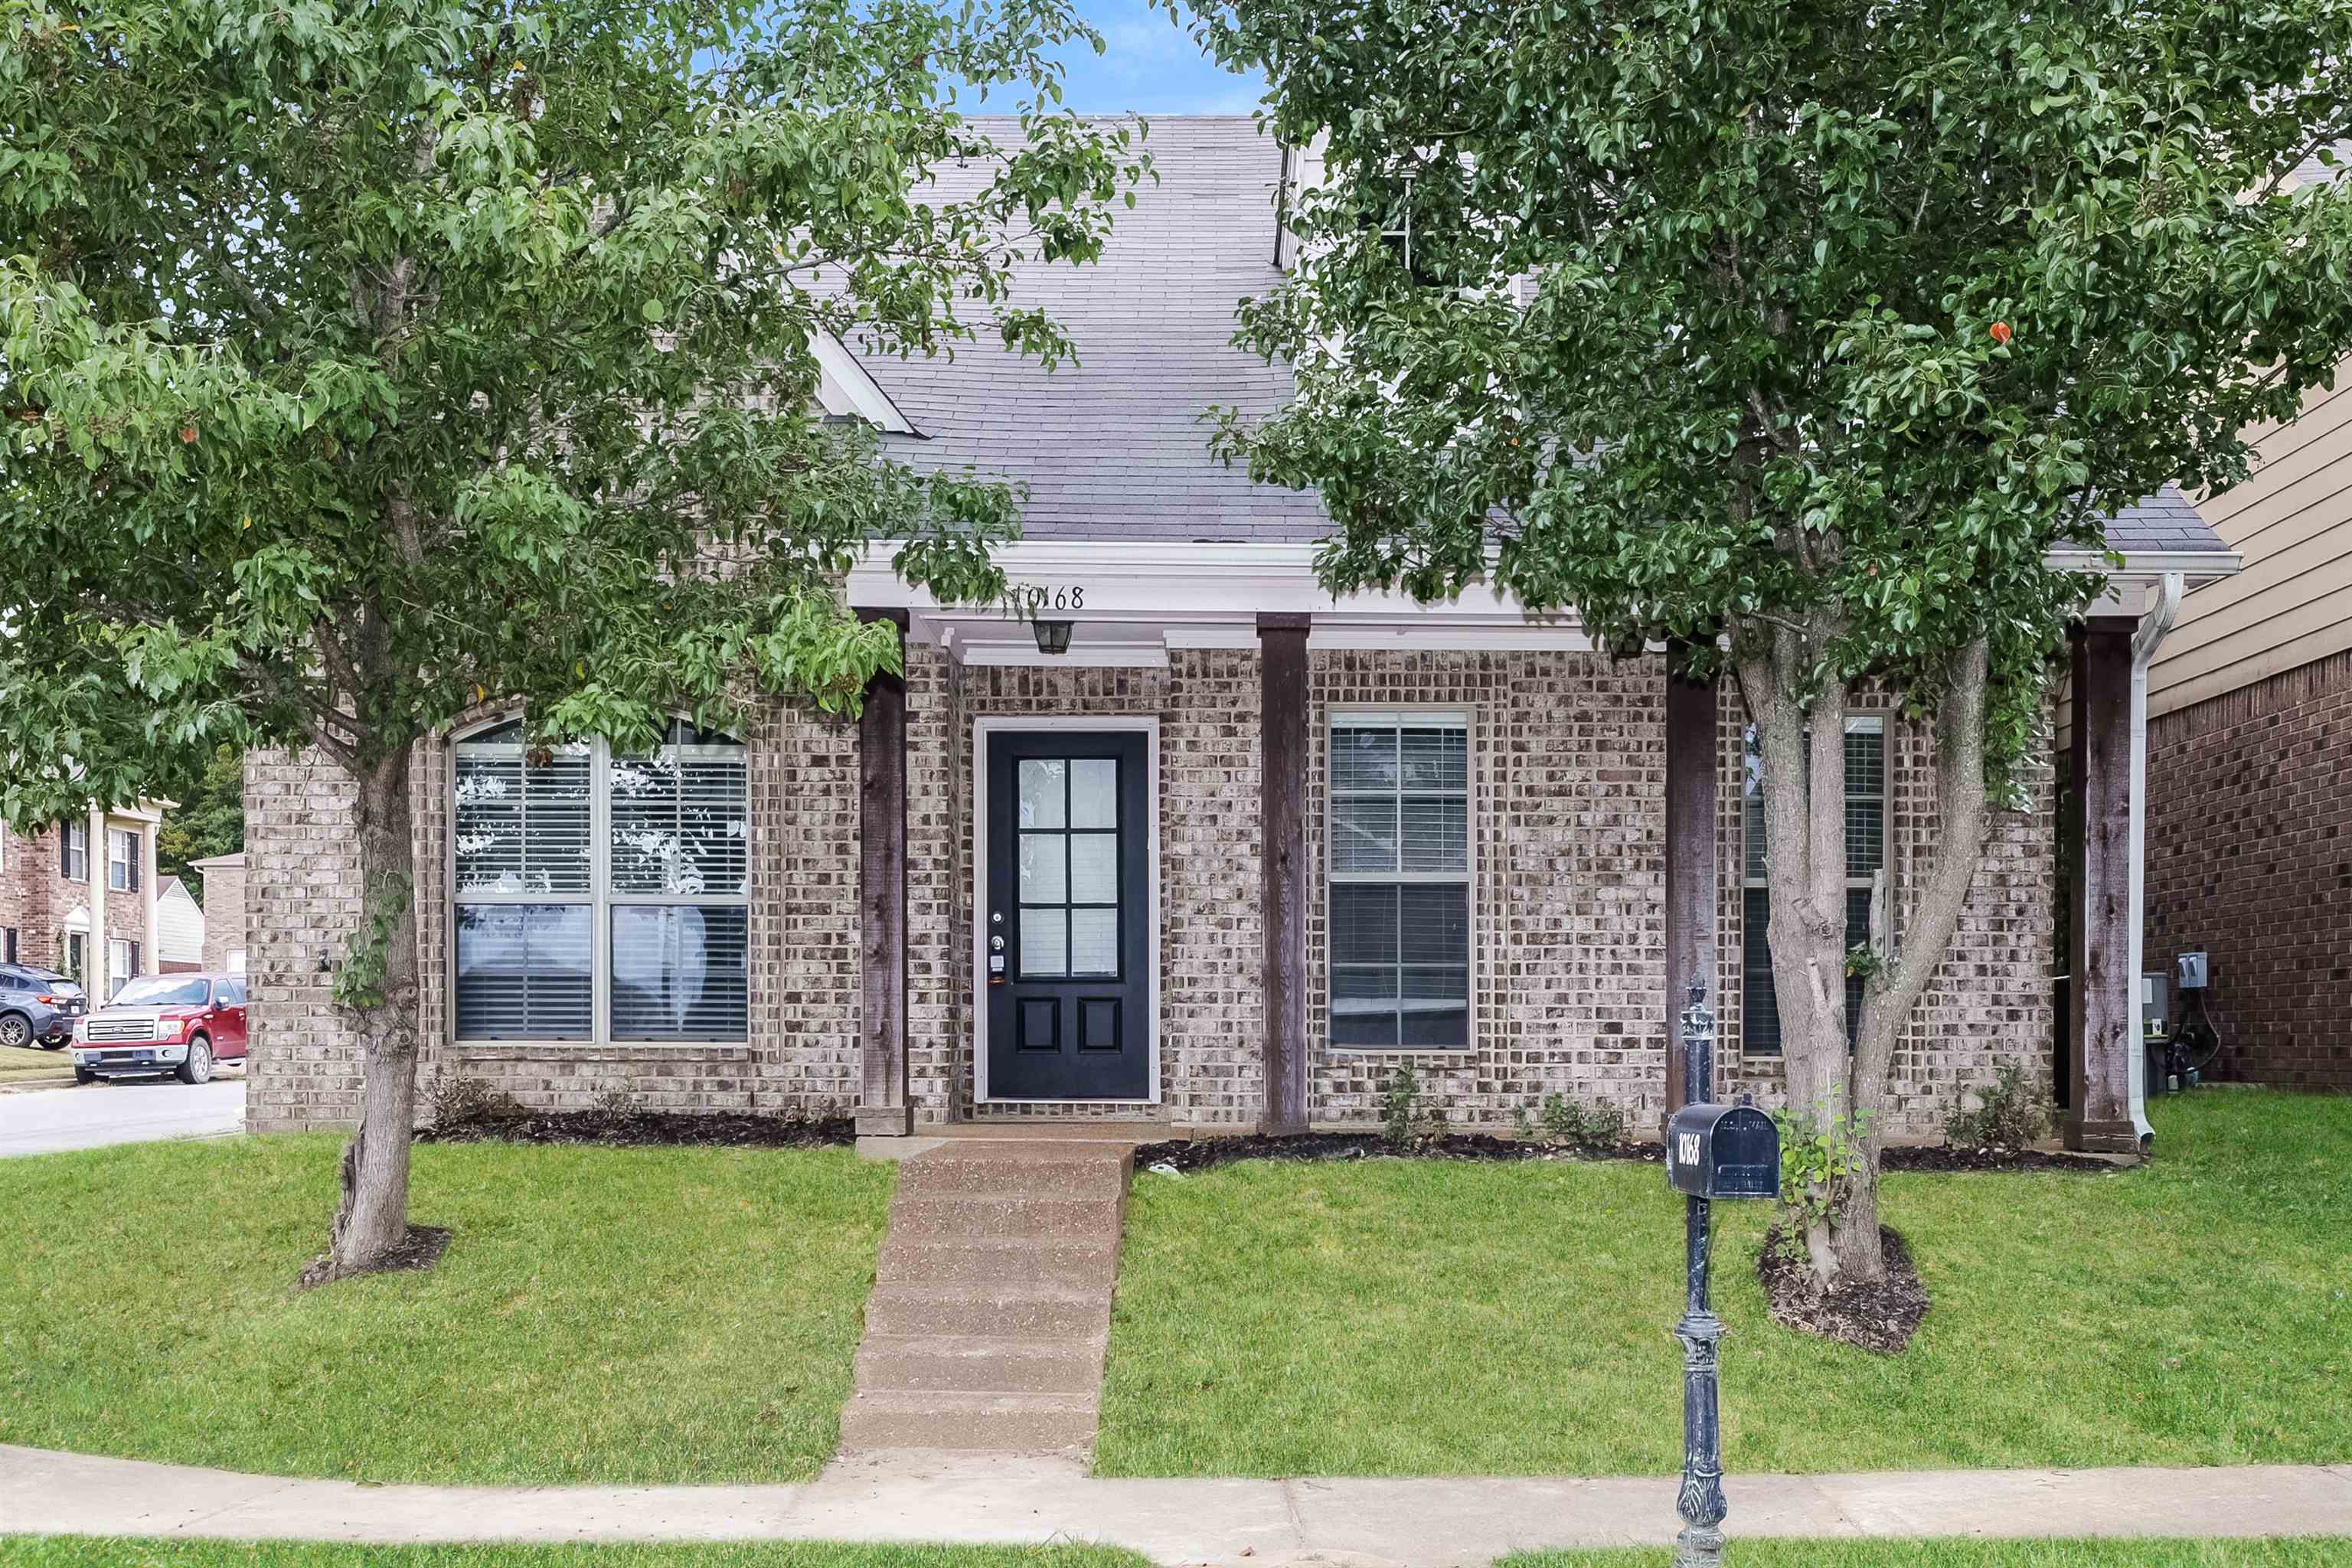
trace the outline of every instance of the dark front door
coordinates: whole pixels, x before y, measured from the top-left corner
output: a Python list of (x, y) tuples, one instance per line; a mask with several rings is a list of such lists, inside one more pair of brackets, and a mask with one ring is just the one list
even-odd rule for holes
[(1146, 1100), (1150, 1094), (1150, 864), (1145, 737), (1141, 732), (997, 731), (987, 734), (988, 902), (984, 916), (987, 1008), (988, 1095), (991, 1100)]

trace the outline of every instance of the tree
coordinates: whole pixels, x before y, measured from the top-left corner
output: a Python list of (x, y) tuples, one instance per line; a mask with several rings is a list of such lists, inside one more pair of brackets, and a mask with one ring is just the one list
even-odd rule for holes
[(193, 781), (186, 785), (163, 791), (176, 803), (157, 832), (158, 875), (180, 877), (200, 907), (204, 901), (203, 873), (192, 866), (192, 861), (239, 852), (244, 843), (243, 752), (225, 742), (214, 747)]
[[(0, 588), (0, 685), (9, 754), (0, 814), (29, 823), (89, 795), (133, 796), (166, 752), (200, 755), (220, 742), (314, 747), (352, 780), (364, 913), (334, 985), (364, 1053), (362, 1122), (347, 1151), (325, 1277), (377, 1266), (404, 1242), (419, 1017), (409, 788), (413, 743), (484, 698), (521, 699), (535, 735), (649, 745), (670, 705), (732, 727), (757, 688), (845, 710), (898, 655), (888, 626), (860, 626), (840, 604), (840, 575), (870, 539), (901, 539), (898, 570), (950, 600), (998, 592), (987, 550), (1014, 531), (1015, 498), (969, 478), (924, 479), (886, 459), (870, 428), (820, 418), (814, 345), (824, 332), (882, 353), (936, 353), (985, 327), (1051, 365), (1071, 346), (1050, 321), (1006, 297), (1014, 260), (1088, 261), (1144, 163), (1134, 129), (1061, 114), (1054, 50), (1089, 34), (1063, 0), (936, 9), (919, 0), (386, 0), (359, 7), (239, 0), (0, 0), (0, 404), (10, 570)], [(957, 93), (1018, 92), (1024, 135), (999, 146), (956, 110)], [(923, 171), (959, 159), (993, 164), (993, 180), (971, 199), (930, 200)]]
[[(2288, 416), (2352, 342), (2352, 200), (2286, 181), (2291, 168), (2352, 129), (2337, 64), (2352, 55), (2352, 15), (2336, 0), (2105, 0), (2036, 12), (1984, 0), (1779, 5), (1710, 0), (1567, 0), (1502, 7), (1452, 0), (1183, 0), (1218, 58), (1267, 73), (1272, 128), (1293, 145), (1320, 144), (1329, 181), (1294, 204), (1305, 262), (1244, 312), (1241, 340), (1296, 366), (1297, 403), (1257, 426), (1227, 414), (1216, 443), (1265, 481), (1318, 489), (1342, 529), (1319, 561), (1330, 586), (1396, 585), (1432, 600), (1483, 576), (1535, 610), (1570, 605), (1610, 647), (1686, 638), (1694, 667), (1728, 666), (1761, 748), (1772, 963), (1793, 1112), (1819, 1128), (1864, 1124), (1852, 1176), (1811, 1192), (1799, 1216), (1818, 1277), (1880, 1275), (1875, 1112), (1898, 1037), (1959, 922), (1989, 826), (2041, 743), (2053, 652), (2099, 580), (2044, 564), (2053, 549), (2104, 547), (2101, 515), (2175, 481), (2222, 487), (2246, 471), (2248, 421)], [(1842, 744), (1850, 703), (1881, 691), (1934, 727), (1937, 842), (1885, 951), (1847, 949)], [(1863, 976), (1850, 1056), (1846, 973)]]

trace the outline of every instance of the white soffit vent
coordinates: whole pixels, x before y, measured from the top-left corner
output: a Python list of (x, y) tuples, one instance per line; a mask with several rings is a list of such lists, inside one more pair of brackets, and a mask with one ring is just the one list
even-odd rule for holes
[(814, 334), (811, 345), (821, 368), (819, 399), (827, 416), (861, 417), (887, 433), (920, 435), (856, 357), (829, 333)]

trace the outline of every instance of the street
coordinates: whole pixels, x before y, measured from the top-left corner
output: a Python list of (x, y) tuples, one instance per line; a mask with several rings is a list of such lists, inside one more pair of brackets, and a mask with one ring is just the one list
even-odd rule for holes
[(92, 1148), (115, 1143), (232, 1133), (243, 1129), (245, 1085), (242, 1076), (232, 1076), (194, 1087), (170, 1079), (148, 1079), (0, 1095), (0, 1157)]

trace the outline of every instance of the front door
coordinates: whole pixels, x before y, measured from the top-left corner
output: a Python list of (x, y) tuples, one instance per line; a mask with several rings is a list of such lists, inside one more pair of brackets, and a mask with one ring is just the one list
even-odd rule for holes
[(987, 896), (983, 947), (987, 1006), (987, 1098), (991, 1100), (1148, 1100), (1150, 1093), (1150, 895), (1146, 737), (1137, 731), (999, 731), (987, 733)]

